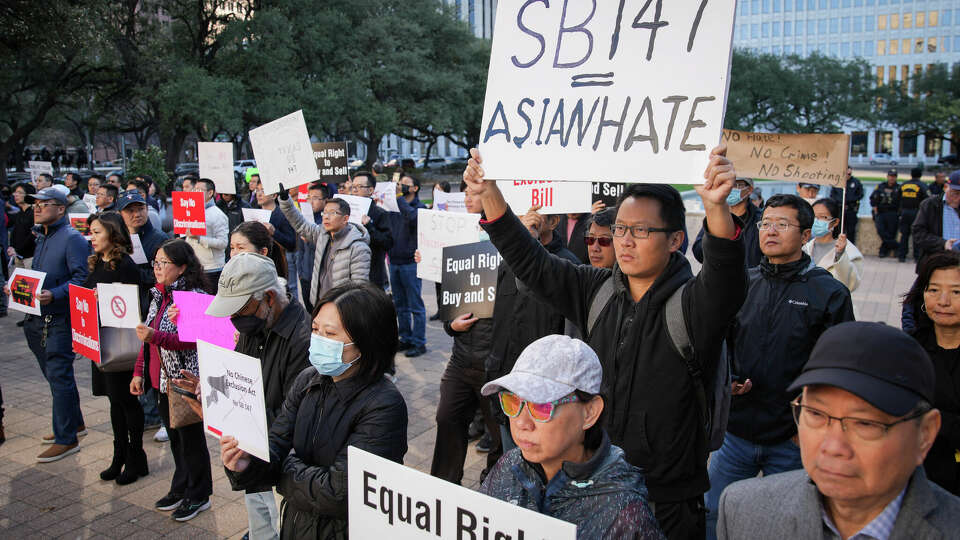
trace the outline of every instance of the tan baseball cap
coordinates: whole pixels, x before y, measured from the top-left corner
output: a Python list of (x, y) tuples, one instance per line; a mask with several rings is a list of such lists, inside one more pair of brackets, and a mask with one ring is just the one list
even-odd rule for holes
[(206, 310), (206, 314), (215, 317), (230, 317), (243, 308), (254, 293), (264, 291), (278, 284), (278, 277), (275, 264), (271, 259), (260, 254), (244, 252), (232, 257), (223, 268), (218, 284), (218, 293)]

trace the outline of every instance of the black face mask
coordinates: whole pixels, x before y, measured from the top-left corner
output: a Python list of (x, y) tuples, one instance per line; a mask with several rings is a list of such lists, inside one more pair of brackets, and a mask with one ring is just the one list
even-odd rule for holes
[(241, 335), (249, 335), (257, 333), (263, 329), (266, 324), (266, 320), (260, 318), (255, 315), (245, 315), (243, 316), (231, 317), (231, 321), (234, 326)]
[(401, 193), (404, 195), (408, 195), (410, 192), (411, 187), (407, 185), (401, 184)]

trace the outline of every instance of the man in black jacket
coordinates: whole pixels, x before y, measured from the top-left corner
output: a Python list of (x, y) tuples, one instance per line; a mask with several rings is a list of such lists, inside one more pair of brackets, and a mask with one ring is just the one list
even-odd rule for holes
[[(371, 260), (370, 273), (370, 281), (384, 290), (388, 286), (388, 280), (385, 259), (386, 253), (395, 245), (389, 219), (388, 212), (379, 207), (375, 201), (371, 201), (367, 216), (363, 217), (363, 223), (370, 235)], [(356, 196), (372, 198), (376, 187), (376, 178), (372, 173), (365, 171), (356, 172), (353, 179), (353, 187), (356, 191)]]
[(879, 184), (871, 194), (870, 201), (873, 216), (877, 232), (882, 241), (878, 256), (882, 258), (897, 250), (898, 246), (896, 239), (900, 207), (900, 190), (897, 181), (897, 169), (890, 169), (887, 174), (886, 182)]
[[(960, 238), (960, 195), (960, 171), (956, 171), (950, 175), (949, 181), (946, 185), (943, 197), (929, 197), (922, 203), (912, 226), (914, 249), (920, 261), (929, 254), (952, 249), (954, 245)], [(952, 213), (945, 216), (944, 211), (952, 208)], [(948, 230), (943, 229), (946, 223)]]
[[(299, 302), (290, 300), (278, 279), (275, 264), (267, 257), (252, 253), (240, 253), (225, 264), (221, 275), (217, 295), (207, 310), (207, 315), (230, 318), (240, 335), (235, 351), (261, 360), (263, 389), (268, 429), (280, 414), (285, 397), (299, 374), (309, 365), (309, 351), (312, 320)], [(275, 537), (275, 531), (280, 530), (276, 505), (271, 486), (266, 485), (247, 488), (245, 497), (251, 538)]]
[[(726, 329), (743, 302), (747, 290), (741, 231), (725, 200), (733, 188), (736, 174), (726, 155), (725, 145), (713, 150), (703, 185), (696, 187), (704, 202), (707, 230), (703, 243), (705, 262), (699, 276), (693, 277), (688, 261), (678, 252), (683, 242), (684, 205), (678, 191), (669, 185), (634, 184), (619, 199), (617, 218), (612, 228), (618, 265), (612, 270), (577, 265), (552, 256), (527, 234), (493, 182), (484, 182), (479, 153), (475, 148), (463, 177), (482, 200), (487, 220), (482, 224), (507, 264), (526, 287), (576, 325), (598, 355), (604, 368), (602, 390), (607, 406), (607, 427), (612, 442), (624, 449), (628, 462), (644, 469), (657, 520), (669, 539), (704, 537), (705, 531), (703, 496), (709, 486), (706, 467), (708, 447), (702, 412), (696, 397), (698, 385), (668, 333), (663, 312), (666, 301), (680, 288), (682, 311), (702, 373), (714, 373)], [(613, 293), (591, 329), (586, 325), (593, 299), (612, 275)]]
[(789, 403), (793, 397), (785, 391), (800, 373), (820, 335), (831, 326), (854, 319), (852, 303), (848, 289), (828, 272), (815, 264), (802, 248), (810, 238), (814, 217), (813, 209), (806, 201), (793, 194), (774, 195), (767, 201), (759, 229), (759, 240), (764, 256), (759, 266), (748, 271), (749, 287), (747, 297), (730, 332), (728, 346), (732, 348), (735, 384), (726, 436), (722, 447), (712, 455), (709, 467), (710, 489), (706, 497), (708, 538), (715, 538), (718, 500), (724, 488), (735, 481), (755, 476), (762, 470), (765, 476), (802, 468), (799, 448), (791, 439), (796, 433), (796, 426), (792, 419)]
[[(250, 208), (250, 206), (236, 194), (227, 194), (221, 193), (217, 205), (227, 217), (228, 221), (228, 230), (230, 234), (238, 226), (245, 221), (242, 210), (246, 208)], [(229, 259), (229, 249), (226, 254)]]
[[(754, 190), (754, 180), (750, 178), (738, 178), (727, 201), (732, 213), (740, 219), (743, 225), (743, 241), (745, 249), (745, 264), (748, 269), (759, 265), (762, 255), (758, 241), (759, 232), (756, 226), (762, 216), (762, 211), (750, 202), (750, 196)], [(692, 246), (691, 251), (698, 262), (703, 263), (703, 252), (702, 245), (705, 228), (701, 228), (695, 241)]]
[(864, 192), (862, 184), (858, 178), (854, 177), (852, 168), (848, 166), (846, 174), (846, 188), (840, 187), (832, 187), (829, 196), (845, 208), (846, 217), (844, 223), (844, 231), (847, 236), (847, 241), (856, 245), (856, 236), (858, 221), (857, 217)]

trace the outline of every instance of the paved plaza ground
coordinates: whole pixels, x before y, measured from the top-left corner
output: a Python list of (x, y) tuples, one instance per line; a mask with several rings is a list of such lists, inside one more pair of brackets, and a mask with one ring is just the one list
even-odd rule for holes
[[(90, 363), (80, 358), (75, 364), (83, 411), (89, 435), (81, 439), (81, 451), (55, 463), (37, 464), (34, 457), (43, 450), (39, 439), (50, 431), (51, 394), (23, 337), (22, 329), (14, 325), (22, 316), (14, 312), (0, 321), (0, 382), (3, 391), (7, 442), (0, 446), (0, 539), (54, 538), (239, 538), (248, 528), (242, 493), (231, 491), (220, 461), (217, 441), (209, 439), (214, 482), (212, 508), (183, 525), (170, 519), (169, 513), (153, 510), (153, 503), (167, 493), (174, 465), (167, 445), (152, 441), (153, 431), (146, 433), (144, 445), (149, 458), (150, 475), (126, 487), (99, 480), (99, 472), (107, 466), (113, 449), (107, 398), (93, 398), (90, 392)], [(439, 382), (453, 343), (437, 321), (427, 323), (428, 354), (412, 360), (398, 354), (399, 388), (406, 398), (409, 414), (407, 466), (429, 472), (435, 436), (434, 417), (439, 394)], [(899, 326), (899, 295), (906, 291), (914, 277), (912, 263), (897, 263), (895, 259), (867, 258), (864, 281), (854, 295), (858, 318)], [(467, 458), (464, 485), (475, 489), (485, 456), (474, 451), (472, 443)], [(424, 293), (428, 314), (436, 311), (433, 286), (425, 282)]]

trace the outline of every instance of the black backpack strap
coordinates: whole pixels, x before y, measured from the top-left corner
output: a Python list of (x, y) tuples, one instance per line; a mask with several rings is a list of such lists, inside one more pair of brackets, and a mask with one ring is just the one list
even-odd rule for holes
[(615, 293), (614, 280), (612, 273), (602, 284), (593, 297), (588, 314), (587, 323), (585, 329), (587, 333), (585, 337), (588, 339), (592, 334), (600, 315)]
[(693, 381), (702, 421), (702, 425), (706, 427), (710, 413), (708, 408), (703, 378), (703, 370), (696, 357), (695, 350), (691, 341), (683, 311), (682, 300), (683, 293), (690, 281), (688, 281), (674, 292), (668, 299), (665, 305), (664, 315), (667, 331), (676, 350), (683, 358), (689, 374)]

